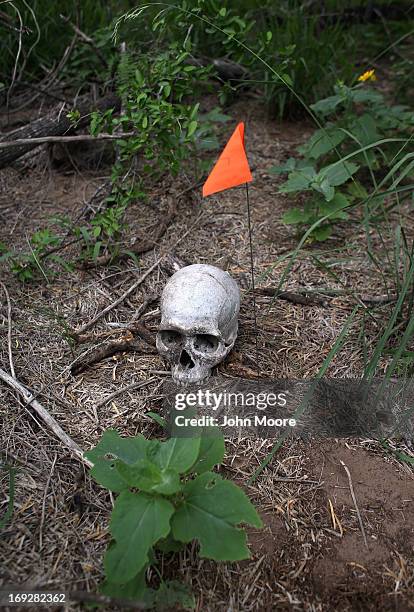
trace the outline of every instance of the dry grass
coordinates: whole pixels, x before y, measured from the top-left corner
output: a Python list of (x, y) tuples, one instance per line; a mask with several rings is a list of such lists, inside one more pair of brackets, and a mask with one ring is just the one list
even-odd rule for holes
[[(222, 473), (244, 485), (266, 521), (264, 532), (249, 532), (254, 557), (240, 564), (218, 564), (198, 559), (194, 545), (176, 558), (163, 560), (163, 573), (191, 584), (197, 597), (197, 610), (339, 610), (409, 608), (414, 596), (414, 568), (412, 560), (414, 486), (412, 469), (386, 456), (375, 441), (321, 442), (288, 441), (252, 486), (245, 484), (272, 446), (272, 440), (229, 440)], [(235, 189), (202, 202), (194, 192), (181, 200), (176, 218), (158, 246), (140, 259), (138, 268), (133, 262), (107, 268), (62, 274), (45, 283), (23, 286), (4, 272), (12, 303), (12, 351), (16, 374), (84, 450), (94, 445), (106, 428), (115, 428), (125, 435), (160, 435), (158, 427), (145, 415), (150, 410), (158, 411), (162, 401), (162, 375), (144, 388), (122, 394), (107, 404), (101, 404), (107, 396), (132, 382), (148, 380), (165, 367), (158, 356), (129, 353), (101, 362), (75, 378), (70, 373), (70, 364), (88, 345), (72, 348), (65, 339), (65, 323), (78, 327), (123, 293), (157, 258), (161, 250), (168, 250), (203, 211), (193, 230), (174, 252), (189, 263), (211, 263), (228, 270), (246, 290), (249, 284), (249, 257), (244, 189)], [(83, 469), (9, 388), (0, 385), (0, 447), (3, 459), (18, 467), (13, 519), (0, 536), (0, 584), (23, 584), (51, 589), (96, 591), (102, 576), (102, 558), (107, 542), (111, 497), (91, 480)], [(352, 294), (326, 298), (326, 305), (305, 306), (258, 296), (259, 365), (263, 378), (302, 378), (315, 376), (356, 303)], [(264, 273), (281, 256), (297, 245), (293, 230), (280, 224), (280, 216), (289, 204), (277, 191), (277, 182), (266, 173), (266, 167), (283, 161), (304, 137), (307, 126), (268, 124), (253, 105), (232, 110), (235, 121), (242, 113), (250, 128), (247, 136), (255, 180), (250, 191), (253, 214), (256, 275)], [(60, 174), (46, 167), (43, 171), (5, 171), (0, 181), (0, 239), (25, 249), (26, 237), (57, 212), (75, 217), (103, 178), (96, 175)], [(306, 255), (296, 259), (285, 289), (313, 288), (350, 289), (359, 294), (384, 295), (383, 278), (366, 254), (363, 229), (359, 224), (342, 226), (324, 246), (306, 245)], [(251, 295), (245, 293), (240, 318), (240, 333), (234, 353), (219, 371), (228, 376), (242, 376), (256, 367)], [(184, 176), (180, 185), (155, 185), (149, 204), (131, 208), (129, 215), (131, 237), (149, 232), (163, 213), (166, 194), (173, 196), (188, 185)], [(140, 288), (93, 327), (96, 334), (129, 321), (148, 293), (160, 293), (167, 275), (158, 267)], [(363, 345), (359, 336), (363, 314), (361, 310), (350, 328), (344, 348), (332, 363), (327, 374), (338, 377), (360, 376), (364, 366)], [(365, 350), (370, 353), (393, 305), (378, 305), (365, 320)], [(339, 468), (341, 458), (349, 466), (372, 552), (365, 550), (345, 475)], [(2, 295), (0, 314), (0, 365), (8, 369), (6, 305)], [(335, 260), (336, 281), (316, 266), (309, 254), (336, 248), (341, 251), (319, 256), (326, 262)], [(276, 287), (286, 264), (285, 260), (274, 267), (261, 285)], [(393, 235), (391, 229), (385, 231), (385, 245), (373, 234), (373, 245), (383, 257), (384, 246), (392, 249)], [(141, 318), (152, 332), (157, 328), (158, 312), (155, 306)], [(0, 512), (7, 503), (7, 480), (5, 472), (0, 482)], [(386, 481), (377, 500), (377, 482), (385, 473)], [(413, 236), (413, 220), (407, 218), (406, 233)], [(381, 272), (391, 280), (392, 272), (385, 263)], [(400, 532), (390, 528), (400, 520)], [(332, 523), (332, 507), (339, 524)]]

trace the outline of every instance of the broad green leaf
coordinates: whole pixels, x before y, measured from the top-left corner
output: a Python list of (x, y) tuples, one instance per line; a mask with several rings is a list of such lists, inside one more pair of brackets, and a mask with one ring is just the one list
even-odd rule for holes
[(132, 465), (129, 465), (122, 462), (116, 462), (116, 469), (129, 487), (135, 487), (146, 492), (155, 492), (166, 495), (171, 495), (179, 491), (181, 487), (178, 471), (169, 468), (162, 470), (156, 465), (147, 459), (141, 459)]
[(328, 166), (324, 167), (318, 174), (318, 179), (320, 180), (326, 178), (332, 186), (337, 186), (342, 184), (348, 180), (359, 168), (355, 163), (345, 161), (347, 162), (337, 162)]
[[(219, 141), (215, 135), (209, 135), (208, 137), (200, 139), (196, 144), (197, 148), (201, 150), (216, 150), (221, 147)], [(212, 164), (206, 164), (209, 169), (211, 165)]]
[(339, 219), (344, 220), (348, 219), (349, 215), (342, 209), (347, 207), (349, 205), (349, 201), (345, 195), (339, 192), (337, 192), (334, 197), (330, 202), (322, 202), (319, 206), (319, 212), (321, 216), (325, 216), (330, 214), (329, 221), (331, 221)]
[(277, 166), (273, 166), (268, 169), (269, 174), (276, 174), (276, 175), (293, 171), (296, 167), (297, 161), (296, 159), (291, 157), (284, 164)]
[(111, 515), (110, 530), (115, 542), (106, 552), (104, 563), (107, 577), (110, 582), (121, 584), (126, 583), (136, 575), (147, 563), (149, 551), (155, 544), (159, 540), (166, 537), (170, 531), (170, 520), (174, 510), (173, 504), (164, 499), (142, 493), (133, 493), (129, 491), (122, 491), (116, 501)]
[(383, 101), (383, 97), (381, 93), (376, 90), (370, 89), (365, 86), (365, 87), (358, 89), (354, 89), (350, 90), (350, 95), (353, 101), (357, 103), (377, 103)]
[(94, 246), (92, 255), (92, 259), (95, 260), (96, 260), (99, 255), (101, 249), (102, 243), (102, 241), (97, 241)]
[(196, 463), (192, 466), (191, 471), (192, 472), (200, 474), (210, 470), (216, 465), (221, 463), (225, 453), (225, 448), (224, 439), (221, 430), (216, 427), (205, 427), (203, 430), (197, 459)]
[(147, 565), (142, 570), (127, 583), (119, 584), (108, 581), (110, 580), (106, 580), (100, 585), (99, 592), (113, 598), (138, 600), (147, 603), (147, 594), (146, 575)]
[(175, 470), (179, 473), (183, 473), (189, 470), (198, 458), (201, 442), (200, 437), (183, 437), (181, 438), (173, 437), (168, 440), (160, 444), (155, 453), (151, 455), (151, 460), (155, 462), (160, 468), (164, 470), (168, 468)]
[(187, 133), (187, 138), (189, 138), (193, 135), (197, 128), (198, 124), (199, 123), (195, 120), (193, 120), (188, 124)]
[(280, 192), (288, 193), (292, 192), (301, 191), (309, 189), (312, 182), (316, 176), (316, 172), (314, 168), (310, 166), (306, 166), (300, 170), (295, 170), (289, 174), (288, 179), (285, 183), (283, 183), (279, 189)]
[(229, 121), (230, 121), (231, 117), (222, 113), (220, 107), (216, 107), (207, 113), (202, 115), (203, 122), (221, 123), (225, 123)]
[(316, 130), (306, 144), (298, 148), (298, 151), (305, 156), (311, 159), (318, 159), (332, 150), (344, 140), (347, 136), (344, 131), (336, 127), (332, 127), (330, 128)]
[(164, 610), (179, 609), (192, 610), (195, 606), (195, 600), (188, 586), (177, 581), (168, 581), (162, 582), (158, 590), (152, 589), (147, 587), (145, 578), (146, 568), (126, 584), (116, 584), (107, 580), (100, 586), (100, 593), (116, 599), (134, 600), (132, 601), (142, 604), (149, 609)]
[(340, 104), (344, 101), (344, 95), (334, 95), (318, 101), (314, 104), (310, 105), (310, 107), (315, 113), (323, 115), (327, 115), (332, 113), (338, 106)]
[(334, 210), (340, 210), (348, 206), (349, 205), (349, 201), (347, 197), (342, 193), (338, 192), (336, 192), (335, 196), (332, 201), (328, 204), (325, 207), (331, 211)]
[(246, 545), (246, 533), (235, 526), (242, 522), (258, 527), (262, 527), (262, 522), (257, 512), (243, 491), (230, 481), (224, 480), (218, 475), (207, 471), (186, 484), (183, 490), (184, 499), (179, 505), (172, 519), (172, 533), (175, 540), (187, 543), (194, 539), (198, 540), (200, 544), (200, 556), (209, 558), (219, 561), (234, 561), (249, 558), (249, 551)]
[(361, 116), (357, 117), (350, 128), (350, 132), (356, 137), (361, 147), (363, 147), (372, 143), (376, 142), (381, 139), (382, 135), (380, 133), (377, 128), (377, 123), (373, 116), (366, 113)]
[(173, 538), (171, 532), (166, 538), (158, 541), (155, 547), (162, 552), (166, 553), (177, 552), (181, 551), (186, 546), (182, 542), (178, 542)]
[(199, 109), (200, 103), (196, 103), (192, 109), (190, 115), (189, 114), (189, 119), (192, 120), (196, 117), (197, 114)]
[(313, 182), (311, 186), (314, 189), (325, 196), (325, 199), (328, 201), (332, 200), (335, 194), (335, 189), (331, 184), (326, 176), (322, 177), (323, 176), (317, 176), (318, 180)]
[(317, 241), (323, 241), (327, 239), (331, 234), (333, 228), (329, 225), (323, 225), (325, 226), (318, 227), (313, 230), (312, 235)]
[(109, 429), (105, 431), (97, 446), (85, 453), (86, 458), (90, 460), (94, 465), (90, 473), (97, 482), (111, 491), (119, 492), (127, 487), (127, 485), (118, 472), (115, 465), (117, 459), (129, 464), (134, 464), (137, 460), (146, 458), (146, 454), (149, 447), (152, 446), (152, 442), (147, 440), (142, 436), (127, 438), (121, 438), (117, 431)]
[(81, 226), (79, 229), (79, 230), (82, 235), (82, 236), (86, 243), (90, 242), (91, 240), (88, 230), (85, 226)]
[(306, 223), (309, 219), (312, 212), (297, 208), (293, 208), (286, 212), (282, 215), (282, 219), (283, 223), (287, 224), (291, 224)]
[(177, 581), (174, 580), (162, 582), (158, 590), (152, 592), (153, 605), (156, 610), (181, 610), (179, 609), (192, 610), (195, 608), (195, 599), (188, 586)]

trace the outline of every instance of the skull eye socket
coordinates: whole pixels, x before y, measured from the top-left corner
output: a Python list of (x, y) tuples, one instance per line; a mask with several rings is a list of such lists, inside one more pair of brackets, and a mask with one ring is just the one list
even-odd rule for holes
[(219, 341), (215, 336), (208, 334), (196, 334), (194, 341), (194, 348), (205, 353), (211, 353), (215, 352), (218, 346)]
[(164, 330), (160, 332), (160, 336), (162, 341), (166, 346), (171, 346), (169, 347), (175, 346), (181, 343), (182, 339), (182, 335), (178, 332), (174, 330)]

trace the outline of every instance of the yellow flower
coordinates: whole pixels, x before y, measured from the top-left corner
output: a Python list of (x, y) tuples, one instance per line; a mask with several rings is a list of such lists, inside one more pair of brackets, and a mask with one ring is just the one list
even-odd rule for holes
[(376, 74), (375, 76), (375, 71), (376, 70), (372, 69), (365, 72), (358, 77), (358, 81), (360, 82), (371, 81), (376, 81), (377, 79)]

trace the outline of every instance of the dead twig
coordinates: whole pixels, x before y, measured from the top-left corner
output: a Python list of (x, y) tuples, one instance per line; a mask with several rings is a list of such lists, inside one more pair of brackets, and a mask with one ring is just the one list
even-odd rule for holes
[(69, 19), (69, 18), (61, 14), (60, 16), (64, 21), (70, 25), (79, 38), (91, 46), (91, 47), (101, 62), (104, 68), (108, 68), (108, 63), (106, 59), (96, 44), (95, 41), (81, 30), (73, 23)]
[(0, 379), (10, 387), (18, 392), (23, 398), (26, 404), (26, 407), (30, 406), (68, 449), (82, 462), (89, 467), (94, 466), (91, 462), (85, 458), (82, 450), (62, 428), (54, 418), (35, 398), (31, 392), (16, 379), (0, 368)]
[(157, 350), (148, 344), (136, 339), (133, 333), (129, 330), (120, 337), (109, 343), (92, 350), (86, 354), (84, 358), (75, 361), (71, 368), (72, 375), (77, 375), (92, 365), (99, 362), (120, 352), (138, 352), (146, 354), (156, 354)]
[(151, 293), (145, 297), (143, 302), (136, 312), (127, 326), (128, 328), (132, 323), (136, 322), (152, 303), (156, 302), (159, 298), (159, 294), (155, 293)]
[(96, 409), (98, 409), (110, 402), (117, 397), (129, 391), (138, 389), (147, 386), (156, 380), (156, 377), (153, 377), (145, 381), (141, 381), (130, 384), (116, 391), (109, 395), (96, 405)]
[(15, 373), (13, 361), (12, 348), (12, 328), (11, 307), (11, 303), (8, 291), (3, 282), (1, 285), (5, 294), (7, 303), (7, 308), (8, 330), (8, 353), (10, 369), (11, 374), (14, 379), (15, 377)]
[(354, 491), (350, 472), (348, 468), (341, 459), (340, 462), (344, 469), (347, 475), (348, 479), (351, 496), (354, 504), (355, 509), (357, 514), (358, 520), (363, 537), (365, 545), (368, 549), (368, 545), (365, 531), (361, 516)]
[(30, 145), (38, 145), (48, 143), (66, 143), (86, 141), (113, 140), (128, 138), (135, 135), (135, 132), (121, 132), (117, 134), (102, 133), (95, 136), (88, 134), (82, 134), (70, 136), (50, 136), (18, 139), (11, 141), (0, 142), (0, 149), (3, 149), (15, 146)]
[(396, 295), (389, 295), (377, 296), (361, 295), (360, 298), (361, 298), (362, 302), (367, 303), (378, 304), (382, 304), (394, 302), (398, 299)]
[(55, 465), (57, 460), (57, 454), (55, 454), (49, 474), (45, 487), (43, 496), (41, 516), (39, 527), (39, 549), (42, 550), (43, 527), (45, 519), (46, 501), (48, 491), (50, 483), (54, 470)]
[(322, 297), (314, 295), (314, 296), (299, 294), (301, 293), (287, 292), (278, 292), (277, 289), (269, 287), (270, 288), (257, 288), (255, 292), (259, 295), (269, 296), (288, 301), (295, 304), (306, 305), (325, 305), (325, 301)]
[[(143, 302), (134, 315), (131, 320), (127, 323), (123, 323), (109, 322), (108, 325), (112, 328), (112, 332), (103, 332), (109, 334), (114, 333), (120, 330), (128, 329), (134, 332), (134, 326), (137, 320), (143, 315), (150, 304), (159, 300), (160, 297), (159, 294), (154, 293), (145, 298)], [(91, 336), (90, 334), (85, 336)], [(140, 330), (139, 326), (137, 329)], [(80, 337), (83, 338), (84, 336)]]
[(138, 322), (133, 322), (128, 327), (129, 331), (136, 335), (140, 336), (147, 344), (151, 346), (155, 346), (155, 340), (154, 336), (145, 326)]
[(71, 334), (75, 340), (80, 335), (91, 328), (95, 323), (121, 303), (137, 288), (141, 285), (153, 270), (158, 266), (162, 256), (134, 283), (116, 300), (110, 304), (101, 311), (92, 319), (88, 322), (76, 330), (72, 330)]
[[(73, 336), (76, 340), (76, 336), (83, 333), (92, 327), (95, 323), (121, 303), (142, 284), (149, 275), (158, 267), (160, 263), (170, 253), (167, 251), (159, 257), (153, 265), (138, 279), (116, 300), (110, 304), (101, 311), (91, 320), (76, 330), (73, 330)], [(174, 244), (172, 248), (173, 249), (183, 240), (185, 239), (195, 226), (203, 215), (203, 211), (201, 211), (193, 223), (189, 228)]]
[(258, 295), (273, 297), (291, 302), (296, 304), (309, 305), (320, 305), (322, 306), (326, 304), (325, 297), (337, 297), (350, 295), (354, 295), (361, 303), (383, 304), (393, 302), (397, 300), (397, 296), (393, 295), (373, 296), (362, 294), (358, 296), (354, 291), (321, 289), (308, 289), (298, 290), (294, 292), (286, 291), (279, 291), (273, 287), (260, 287), (255, 289)]
[[(171, 199), (169, 205), (167, 214), (162, 217), (161, 221), (157, 224), (157, 228), (152, 238), (143, 239), (143, 240), (134, 245), (128, 246), (128, 249), (120, 253), (116, 256), (116, 260), (118, 261), (131, 257), (131, 253), (137, 256), (142, 254), (154, 248), (165, 233), (175, 217), (176, 211), (176, 203)], [(82, 267), (85, 269), (89, 269), (109, 264), (114, 259), (114, 255), (110, 254), (107, 254), (90, 261), (83, 262)]]

